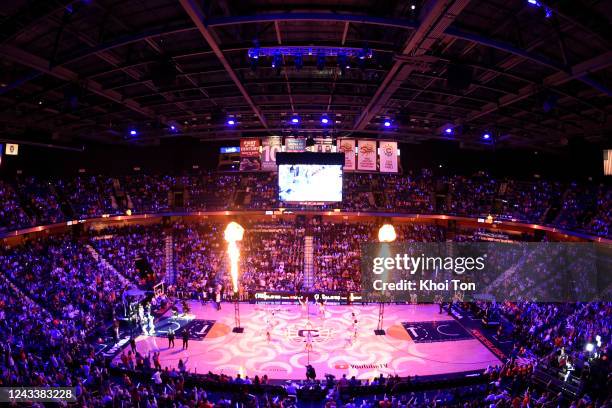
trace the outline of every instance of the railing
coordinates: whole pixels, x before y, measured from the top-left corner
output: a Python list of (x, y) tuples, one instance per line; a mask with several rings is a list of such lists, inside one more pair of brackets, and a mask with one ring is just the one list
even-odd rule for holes
[(502, 231), (505, 229), (530, 231), (539, 230), (544, 232), (564, 235), (588, 241), (604, 243), (612, 243), (612, 239), (545, 225), (533, 224), (518, 221), (494, 219), (490, 221), (482, 218), (441, 214), (424, 214), (389, 212), (371, 211), (348, 211), (337, 209), (323, 210), (319, 209), (307, 210), (285, 208), (251, 211), (232, 211), (228, 210), (149, 213), (126, 215), (104, 215), (94, 218), (69, 220), (61, 223), (37, 226), (5, 232), (0, 232), (0, 238), (7, 238), (81, 224), (91, 224), (124, 221), (130, 221), (137, 222), (141, 220), (152, 219), (164, 217), (249, 216), (317, 215), (335, 217), (344, 217), (367, 218), (371, 217), (388, 218), (396, 218), (400, 221), (422, 222), (445, 221), (455, 221), (459, 223), (465, 223), (476, 228), (495, 228)]

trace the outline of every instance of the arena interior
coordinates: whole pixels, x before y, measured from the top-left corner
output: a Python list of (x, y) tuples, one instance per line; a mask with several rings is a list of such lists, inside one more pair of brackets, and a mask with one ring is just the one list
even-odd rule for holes
[(268, 408), (567, 407), (612, 407), (612, 37), (610, 0), (235, 0), (16, 0), (0, 4), (0, 402), (3, 406)]

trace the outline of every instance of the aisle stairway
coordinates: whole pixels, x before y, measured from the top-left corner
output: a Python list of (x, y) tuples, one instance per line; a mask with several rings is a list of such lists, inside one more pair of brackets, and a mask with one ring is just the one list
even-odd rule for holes
[(171, 285), (175, 283), (174, 263), (173, 258), (173, 250), (174, 246), (173, 241), (173, 234), (169, 233), (171, 234), (166, 234), (165, 241), (165, 260), (166, 272), (165, 277), (166, 284)]
[(310, 290), (314, 285), (314, 261), (313, 240), (313, 236), (304, 236), (304, 241), (303, 282), (304, 290)]
[(98, 253), (94, 247), (88, 244), (85, 247), (94, 260), (98, 263), (100, 267), (105, 269), (109, 271), (113, 274), (117, 276), (123, 285), (128, 285), (130, 282), (128, 278), (121, 273), (111, 264), (102, 256)]

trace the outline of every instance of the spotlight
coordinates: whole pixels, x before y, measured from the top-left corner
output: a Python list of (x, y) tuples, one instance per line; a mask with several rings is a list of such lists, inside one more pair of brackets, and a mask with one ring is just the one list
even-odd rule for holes
[(295, 56), (294, 61), (295, 67), (297, 71), (300, 71), (302, 69), (303, 65), (303, 56), (300, 54)]
[(176, 132), (176, 128), (177, 129), (175, 125), (171, 125), (170, 128), (170, 130), (174, 132), (175, 130)]
[(323, 54), (318, 54), (317, 57), (317, 68), (319, 71), (323, 71), (325, 68), (325, 62), (326, 64), (325, 55)]
[(327, 115), (328, 114), (324, 114), (321, 118), (321, 123), (325, 125), (327, 125), (329, 123), (329, 119)]
[(490, 140), (491, 138), (491, 134), (489, 132), (485, 132), (482, 136), (482, 139), (485, 140)]
[(273, 58), (272, 65), (272, 67), (276, 69), (276, 72), (277, 76), (280, 75), (281, 71), (282, 63), (283, 63), (282, 56), (280, 53), (276, 53)]
[(448, 135), (452, 135), (454, 131), (454, 129), (453, 128), (449, 126), (444, 129), (444, 133)]
[(380, 227), (380, 228), (378, 232), (378, 238), (379, 242), (391, 242), (395, 241), (397, 237), (396, 232), (392, 224), (385, 224)]
[(259, 47), (256, 43), (255, 45), (256, 45), (255, 47), (248, 50), (248, 57), (252, 59), (259, 59), (260, 48)]
[(293, 117), (291, 119), (291, 123), (294, 124), (298, 124), (300, 123), (300, 119), (298, 115), (293, 115)]
[(527, 0), (528, 3), (532, 5), (539, 6), (539, 1), (537, 0)]
[(391, 123), (392, 124), (390, 120), (388, 119), (386, 119), (383, 123), (384, 127), (391, 127)]
[(358, 57), (361, 60), (365, 60), (367, 57), (368, 59), (372, 57), (372, 50), (367, 47), (365, 47), (359, 52)]
[(231, 118), (229, 118), (226, 123), (230, 126), (234, 126), (236, 123), (235, 119)]
[(133, 129), (131, 130), (130, 131), (130, 135), (135, 136), (137, 135), (137, 131)]
[(588, 353), (593, 352), (595, 347), (594, 344), (590, 343), (587, 343), (585, 349)]
[(415, 10), (416, 9), (416, 5), (414, 4), (413, 4), (410, 6), (411, 10)]
[(338, 57), (338, 64), (340, 68), (341, 72), (341, 75), (345, 76), (346, 69), (350, 68), (350, 66), (348, 62), (348, 58), (346, 54), (339, 54)]
[(544, 8), (545, 12), (545, 17), (548, 18), (552, 17), (552, 10), (550, 8), (546, 7)]

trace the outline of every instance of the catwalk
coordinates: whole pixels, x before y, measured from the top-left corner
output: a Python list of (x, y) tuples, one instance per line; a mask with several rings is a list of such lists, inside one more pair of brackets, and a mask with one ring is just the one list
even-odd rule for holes
[[(374, 331), (377, 324), (378, 306), (326, 306), (323, 310), (312, 304), (307, 309), (299, 305), (282, 305), (242, 304), (240, 308), (242, 326), (246, 330), (241, 334), (233, 333), (234, 311), (232, 304), (224, 304), (220, 312), (210, 305), (192, 302), (190, 319), (206, 321), (206, 325), (194, 324), (194, 334), (202, 340), (191, 337), (187, 351), (182, 349), (179, 335), (174, 348), (168, 349), (168, 341), (160, 331), (154, 336), (138, 336), (136, 349), (141, 353), (161, 351), (160, 359), (162, 367), (176, 368), (181, 358), (190, 372), (205, 373), (210, 371), (234, 376), (238, 373), (250, 376), (267, 374), (270, 379), (304, 379), (305, 366), (310, 363), (316, 370), (319, 379), (325, 374), (355, 376), (361, 379), (371, 378), (380, 374), (397, 374), (402, 377), (432, 375), (482, 369), (500, 362), (495, 356), (448, 315), (439, 313), (436, 305), (388, 305), (385, 310), (384, 327), (388, 333), (384, 336), (375, 336)], [(210, 322), (212, 327), (202, 330)]]

